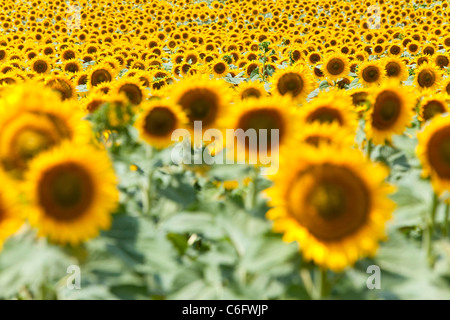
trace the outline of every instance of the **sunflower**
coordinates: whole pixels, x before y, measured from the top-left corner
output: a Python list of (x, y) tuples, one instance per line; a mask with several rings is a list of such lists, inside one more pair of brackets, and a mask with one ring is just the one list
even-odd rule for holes
[(407, 44), (407, 50), (411, 55), (415, 55), (416, 54), (420, 51), (420, 44), (416, 41), (412, 41)]
[(314, 65), (318, 63), (322, 60), (320, 53), (316, 52), (312, 51), (314, 52), (310, 52), (307, 57), (306, 60), (310, 65)]
[(444, 69), (444, 68), (449, 66), (450, 62), (450, 60), (448, 54), (436, 53), (432, 58), (434, 62), (439, 68)]
[(87, 97), (82, 99), (79, 104), (80, 104), (82, 110), (89, 113), (93, 113), (99, 109), (101, 105), (105, 103), (106, 99), (102, 93), (92, 93)]
[(195, 122), (201, 122), (202, 128), (204, 130), (215, 127), (218, 121), (225, 113), (231, 99), (231, 94), (226, 83), (221, 80), (209, 80), (209, 76), (200, 75), (185, 78), (173, 85), (172, 92), (172, 97), (175, 103), (179, 105), (186, 114), (188, 118), (188, 127), (193, 133)]
[(2, 97), (0, 101), (0, 160), (5, 170), (16, 178), (21, 178), (30, 160), (40, 153), (53, 147), (65, 140), (73, 140), (83, 144), (91, 140), (91, 129), (88, 122), (82, 120), (83, 113), (76, 109), (70, 102), (61, 102), (57, 94), (38, 83), (31, 82), (26, 84), (11, 87)]
[(236, 88), (236, 96), (238, 100), (245, 100), (250, 98), (254, 98), (258, 99), (267, 96), (267, 92), (264, 87), (264, 82), (250, 81), (248, 82), (241, 82)]
[(63, 50), (62, 51), (60, 55), (61, 60), (64, 61), (68, 60), (75, 59), (78, 53), (76, 50), (68, 48), (67, 48)]
[(434, 190), (438, 195), (450, 189), (450, 118), (447, 113), (443, 115), (436, 115), (431, 121), (427, 123), (423, 129), (418, 135), (418, 144), (416, 150), (416, 152), (422, 164), (423, 169), (422, 174), (425, 177), (430, 177)]
[(442, 72), (435, 64), (431, 63), (423, 63), (420, 67), (416, 68), (415, 73), (416, 76), (414, 80), (415, 85), (421, 90), (429, 89), (430, 90), (435, 90), (439, 87), (442, 77)]
[(409, 73), (408, 75), (408, 70), (404, 62), (399, 58), (394, 56), (395, 57), (390, 57), (383, 59), (383, 63), (385, 72), (385, 75), (390, 78), (395, 78), (397, 79), (401, 82), (407, 80)]
[(420, 103), (419, 108), (419, 115), (418, 119), (423, 122), (427, 121), (439, 114), (446, 113), (449, 111), (448, 104), (447, 106), (448, 95), (444, 94), (434, 94), (424, 98)]
[(71, 80), (67, 77), (63, 75), (54, 75), (54, 74), (47, 77), (44, 82), (46, 86), (59, 93), (62, 100), (69, 100), (75, 97), (76, 97), (76, 90), (74, 85)]
[(414, 60), (415, 64), (416, 64), (416, 68), (420, 66), (424, 63), (432, 63), (433, 61), (432, 57), (428, 55), (421, 55), (423, 54), (416, 56)]
[(209, 65), (215, 77), (218, 78), (226, 76), (228, 72), (228, 64), (224, 61), (221, 59), (216, 59), (212, 61), (211, 61)]
[(52, 60), (45, 56), (38, 56), (31, 60), (30, 64), (31, 70), (38, 74), (42, 74), (44, 75), (49, 73), (52, 68)]
[(4, 172), (0, 171), (0, 180), (4, 186), (0, 192), (0, 252), (4, 242), (8, 237), (12, 235), (20, 228), (23, 223), (23, 217), (18, 215), (19, 208), (18, 201), (18, 195), (16, 191), (19, 188), (15, 184)]
[(0, 50), (0, 63), (1, 63), (5, 62), (8, 58), (8, 50), (5, 49), (7, 48), (3, 48), (1, 49)]
[(306, 123), (312, 123), (316, 122), (324, 124), (330, 124), (336, 122), (340, 127), (348, 129), (351, 132), (355, 132), (358, 124), (357, 120), (357, 116), (352, 106), (352, 99), (345, 91), (339, 90), (327, 91), (320, 92), (318, 96), (311, 101), (299, 111), (302, 119)]
[(442, 83), (440, 87), (441, 92), (444, 93), (448, 93), (446, 94), (450, 95), (450, 78), (446, 78), (446, 80), (445, 78), (443, 82), (442, 80)]
[(19, 83), (23, 82), (23, 80), (20, 76), (18, 72), (14, 70), (10, 71), (9, 71), (4, 74), (0, 74), (0, 85), (5, 84), (10, 85)]
[(318, 147), (303, 146), (293, 150), (286, 150), (281, 156), (282, 164), (278, 173), (271, 177), (275, 185), (266, 191), (270, 200), (269, 204), (272, 208), (267, 214), (268, 219), (274, 220), (273, 231), (284, 233), (283, 240), (287, 242), (297, 241), (304, 258), (313, 261), (321, 267), (340, 272), (348, 266), (352, 266), (359, 258), (375, 255), (379, 241), (385, 239), (385, 224), (390, 218), (395, 204), (387, 197), (394, 189), (384, 182), (388, 174), (385, 168), (366, 159), (360, 151), (348, 148), (340, 148), (322, 143)]
[(108, 229), (111, 224), (111, 214), (116, 208), (119, 196), (117, 186), (117, 180), (111, 163), (105, 151), (97, 149), (88, 145), (79, 145), (71, 143), (65, 143), (56, 148), (41, 154), (30, 163), (30, 167), (26, 175), (24, 186), (25, 193), (29, 201), (28, 217), (31, 225), (37, 228), (40, 236), (47, 236), (53, 241), (64, 244), (76, 245), (98, 235), (100, 229)]
[(138, 130), (142, 139), (151, 145), (159, 149), (167, 147), (173, 143), (172, 138), (172, 134), (174, 130), (181, 128), (189, 121), (186, 116), (179, 106), (174, 104), (167, 99), (165, 100), (155, 100), (142, 104), (143, 111), (141, 112), (139, 117), (136, 121), (135, 126)]
[[(272, 161), (274, 156), (278, 158), (278, 150), (295, 134), (295, 126), (299, 123), (298, 116), (291, 107), (291, 100), (286, 97), (275, 96), (266, 98), (252, 99), (237, 102), (231, 106), (229, 113), (222, 120), (223, 124), (220, 126), (229, 129), (233, 129), (235, 134), (228, 132), (226, 136), (227, 156), (233, 157), (239, 162), (246, 162), (252, 164), (259, 164), (268, 165)], [(248, 140), (242, 135), (250, 135)], [(273, 136), (274, 132), (278, 136)]]
[(106, 82), (110, 82), (114, 79), (115, 73), (113, 69), (111, 68), (109, 64), (98, 64), (100, 65), (93, 66), (89, 71), (89, 73), (87, 85), (88, 89), (90, 89), (102, 83)]
[(75, 86), (86, 85), (88, 80), (88, 74), (85, 72), (79, 72), (74, 75), (73, 80)]
[(77, 60), (79, 59), (72, 59), (64, 61), (62, 68), (65, 72), (70, 73), (74, 73), (81, 72), (83, 69), (82, 64)]
[(338, 80), (349, 74), (350, 70), (350, 64), (348, 56), (344, 54), (340, 53), (331, 53), (324, 57), (323, 62), (322, 71), (327, 78), (331, 81)]
[(355, 132), (350, 131), (343, 128), (336, 122), (328, 123), (312, 122), (303, 124), (301, 130), (296, 131), (295, 135), (295, 139), (291, 139), (293, 149), (297, 148), (299, 143), (302, 144), (306, 143), (307, 144), (316, 147), (323, 143), (331, 144), (344, 147), (352, 147), (355, 141)]
[(366, 133), (367, 139), (371, 139), (376, 144), (384, 144), (386, 140), (390, 142), (393, 134), (402, 134), (406, 128), (411, 122), (413, 117), (413, 109), (415, 105), (415, 101), (413, 96), (410, 91), (398, 85), (396, 80), (385, 81), (383, 85), (373, 91), (371, 97), (371, 106), (366, 116)]
[(372, 60), (373, 61), (367, 61), (361, 64), (358, 69), (358, 77), (360, 81), (364, 86), (368, 87), (375, 86), (380, 84), (384, 78), (385, 73), (382, 66), (380, 62)]
[(131, 104), (138, 105), (142, 102), (145, 97), (144, 88), (141, 83), (139, 79), (132, 77), (126, 77), (128, 78), (123, 78), (114, 84), (113, 90), (118, 93), (124, 93), (127, 97)]
[(298, 102), (302, 102), (306, 101), (307, 95), (315, 89), (315, 82), (308, 68), (302, 65), (298, 64), (297, 65), (283, 69), (277, 70), (272, 77), (271, 83), (272, 85), (272, 94), (279, 96), (289, 96), (294, 101)]

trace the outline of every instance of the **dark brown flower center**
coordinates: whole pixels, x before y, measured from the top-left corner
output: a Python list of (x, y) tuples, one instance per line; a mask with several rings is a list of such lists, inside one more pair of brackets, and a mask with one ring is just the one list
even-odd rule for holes
[(286, 95), (284, 94), (289, 93), (294, 97), (295, 97), (302, 93), (304, 87), (304, 83), (302, 77), (298, 74), (293, 72), (289, 72), (281, 76), (277, 84), (277, 88), (281, 95)]
[(424, 87), (430, 87), (434, 85), (436, 80), (436, 79), (435, 75), (433, 71), (429, 69), (425, 69), (421, 71), (418, 76), (418, 82), (419, 86)]
[(328, 73), (332, 74), (331, 75), (335, 76), (339, 75), (343, 73), (345, 69), (345, 62), (338, 58), (333, 58), (328, 62), (326, 66)]
[(374, 107), (372, 118), (372, 126), (379, 130), (386, 130), (390, 129), (397, 120), (400, 115), (401, 107), (401, 101), (398, 95), (394, 92), (389, 90), (385, 90), (378, 95), (375, 102)]
[(64, 163), (53, 167), (44, 172), (38, 184), (38, 203), (47, 215), (53, 219), (60, 221), (69, 221), (77, 219), (84, 215), (91, 205), (94, 198), (94, 184), (88, 172), (78, 164), (74, 163)]
[(146, 115), (144, 123), (144, 129), (149, 135), (161, 137), (168, 136), (166, 135), (171, 134), (176, 127), (176, 118), (173, 112), (169, 109), (165, 107), (155, 107)]

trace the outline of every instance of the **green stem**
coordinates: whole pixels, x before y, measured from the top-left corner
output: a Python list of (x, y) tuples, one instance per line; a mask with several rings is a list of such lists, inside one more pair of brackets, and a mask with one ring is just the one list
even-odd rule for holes
[(373, 148), (372, 140), (370, 138), (367, 142), (368, 146), (367, 144), (367, 155), (368, 159), (371, 159), (371, 155)]
[(258, 189), (257, 182), (260, 170), (257, 166), (252, 169), (252, 183), (251, 183), (249, 192), (248, 196), (249, 198), (247, 202), (248, 209), (250, 210), (255, 208), (257, 203)]
[(323, 299), (326, 295), (327, 283), (327, 270), (324, 268), (318, 267), (317, 273), (315, 278), (316, 282), (316, 286), (317, 298), (319, 300)]
[(443, 224), (443, 233), (444, 237), (447, 237), (448, 233), (449, 217), (450, 205), (448, 202), (445, 207), (445, 214)]
[[(151, 165), (148, 169), (147, 178), (147, 186), (144, 185), (143, 190), (144, 188), (144, 210), (143, 210), (145, 214), (149, 214), (151, 210), (152, 198), (152, 183), (154, 170), (153, 169)], [(154, 147), (148, 146), (147, 155), (147, 161), (149, 161), (150, 162), (153, 158), (155, 154), (155, 149), (152, 148)]]
[(427, 252), (427, 258), (429, 266), (432, 267), (434, 264), (434, 257), (432, 247), (432, 240), (435, 222), (435, 218), (437, 209), (438, 208), (439, 202), (437, 194), (433, 192), (433, 198), (431, 210), (427, 225), (425, 241), (425, 244)]
[(315, 298), (315, 289), (313, 281), (309, 270), (305, 268), (301, 268), (303, 269), (300, 269), (300, 276), (302, 280), (304, 286), (311, 300)]

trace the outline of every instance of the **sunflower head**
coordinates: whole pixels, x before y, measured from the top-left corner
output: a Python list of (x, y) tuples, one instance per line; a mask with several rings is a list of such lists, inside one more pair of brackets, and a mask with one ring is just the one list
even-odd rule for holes
[(172, 86), (172, 97), (175, 103), (179, 105), (186, 114), (188, 118), (188, 127), (194, 131), (195, 122), (200, 120), (204, 130), (215, 126), (228, 107), (231, 97), (231, 93), (228, 88), (227, 84), (220, 80), (209, 80), (209, 76), (197, 75), (182, 80)]
[(450, 188), (450, 118), (447, 113), (443, 115), (436, 115), (429, 121), (418, 135), (418, 144), (416, 150), (416, 152), (422, 164), (423, 169), (422, 174), (425, 177), (430, 177), (432, 185), (437, 195), (439, 195)]
[(272, 89), (272, 94), (279, 96), (286, 96), (291, 97), (294, 101), (299, 102), (304, 102), (310, 92), (314, 90), (315, 86), (315, 82), (312, 77), (308, 67), (298, 64), (294, 65), (294, 66), (283, 69), (277, 70), (274, 74), (271, 81)]
[(116, 208), (118, 201), (118, 191), (116, 187), (117, 181), (110, 161), (105, 151), (83, 144), (64, 143), (58, 147), (41, 154), (33, 160), (27, 173), (24, 188), (26, 196), (29, 200), (28, 217), (31, 225), (38, 229), (39, 235), (48, 237), (53, 241), (64, 244), (68, 243), (76, 245), (98, 235), (99, 230), (109, 228), (111, 223), (111, 214)]
[(391, 78), (395, 78), (399, 80), (400, 81), (405, 81), (408, 77), (408, 72), (407, 68), (405, 64), (400, 58), (394, 57), (389, 57), (385, 59), (384, 60), (384, 68), (386, 77)]
[(419, 109), (419, 115), (418, 119), (423, 122), (427, 121), (435, 116), (440, 114), (447, 113), (449, 110), (447, 102), (449, 96), (445, 94), (433, 94), (426, 97), (420, 102)]
[(384, 78), (385, 73), (379, 61), (367, 61), (360, 65), (358, 69), (358, 77), (363, 85), (367, 87), (376, 86), (380, 84)]
[(68, 77), (61, 75), (56, 76), (52, 75), (53, 76), (48, 76), (45, 80), (45, 85), (50, 88), (54, 91), (59, 93), (62, 100), (68, 100), (72, 99), (76, 97), (76, 91), (75, 87), (73, 83)]
[(301, 118), (307, 123), (313, 123), (315, 122), (325, 124), (337, 123), (340, 126), (348, 129), (353, 132), (355, 132), (357, 125), (357, 116), (352, 107), (352, 99), (345, 91), (339, 90), (332, 90), (330, 91), (326, 91), (320, 92), (318, 96), (300, 110)]
[(221, 127), (229, 129), (233, 129), (233, 132), (227, 132), (226, 138), (227, 156), (234, 157), (237, 161), (253, 164), (273, 165), (279, 161), (273, 157), (278, 157), (278, 151), (290, 138), (294, 137), (294, 126), (298, 121), (299, 117), (290, 106), (292, 101), (286, 97), (270, 97), (266, 98), (242, 100), (233, 105), (227, 115), (222, 121)]
[(379, 241), (385, 238), (385, 222), (390, 219), (394, 206), (387, 196), (393, 189), (384, 182), (388, 172), (382, 167), (369, 162), (360, 151), (322, 143), (317, 147), (305, 145), (281, 154), (279, 172), (271, 177), (275, 185), (266, 191), (272, 208), (267, 214), (268, 219), (274, 220), (274, 231), (284, 233), (283, 240), (287, 242), (298, 241), (304, 259), (313, 261), (319, 266), (336, 271), (340, 271), (353, 264), (361, 257), (375, 255)]
[(50, 59), (48, 57), (44, 56), (38, 56), (31, 60), (30, 64), (31, 70), (37, 74), (44, 75), (49, 73), (52, 68), (52, 64)]
[(150, 102), (147, 102), (142, 105), (143, 109), (135, 124), (135, 126), (138, 130), (142, 139), (151, 145), (159, 149), (165, 148), (166, 147), (173, 143), (172, 138), (172, 133), (177, 129), (181, 128), (187, 124), (188, 120), (186, 116), (178, 105), (173, 104), (170, 100), (164, 99), (166, 100), (154, 100)]
[(440, 83), (442, 79), (442, 72), (435, 64), (431, 63), (424, 63), (415, 70), (415, 77), (414, 81), (415, 85), (420, 89), (418, 90), (424, 90), (428, 89), (430, 90), (434, 90), (439, 87)]
[(371, 95), (371, 106), (366, 116), (366, 130), (367, 138), (372, 140), (375, 144), (381, 144), (391, 140), (393, 134), (401, 134), (406, 128), (412, 120), (415, 101), (413, 96), (409, 90), (399, 86), (398, 81), (395, 80), (385, 81), (383, 85), (373, 91)]
[(141, 83), (140, 79), (133, 77), (127, 77), (123, 78), (114, 84), (114, 92), (121, 94), (121, 93), (125, 94), (129, 101), (133, 105), (138, 105), (142, 102), (145, 97), (144, 88)]
[(111, 68), (109, 64), (100, 64), (91, 68), (90, 70), (87, 84), (88, 88), (91, 88), (97, 86), (102, 83), (106, 82), (110, 82), (114, 79), (115, 74), (114, 70)]
[(254, 81), (252, 82), (248, 81), (250, 82), (241, 82), (236, 88), (236, 96), (237, 100), (244, 100), (252, 98), (258, 99), (267, 96), (267, 92), (264, 87), (264, 85), (262, 82), (258, 82)]
[(211, 70), (215, 77), (219, 78), (222, 77), (226, 76), (228, 72), (228, 65), (224, 60), (220, 59), (216, 59), (210, 62), (210, 66)]
[(66, 140), (73, 140), (86, 142), (91, 139), (91, 131), (88, 122), (82, 120), (83, 113), (68, 102), (61, 102), (57, 94), (38, 83), (30, 82), (23, 85), (15, 86), (7, 93), (2, 96), (0, 111), (0, 158), (5, 169), (14, 176), (20, 178), (28, 166), (29, 161), (42, 152), (51, 148)]
[(346, 76), (347, 76), (350, 70), (350, 63), (347, 55), (339, 53), (329, 53), (323, 60), (323, 65), (322, 70), (325, 76), (331, 81), (337, 80)]

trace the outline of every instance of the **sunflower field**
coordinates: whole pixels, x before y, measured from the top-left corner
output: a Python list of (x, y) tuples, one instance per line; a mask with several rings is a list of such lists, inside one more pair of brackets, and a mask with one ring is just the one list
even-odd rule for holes
[(0, 299), (39, 300), (49, 299), (258, 300), (361, 299), (450, 299), (450, 112), (450, 10), (448, 1), (414, 0), (351, 1), (347, 0), (66, 0), (0, 0), (0, 277)]

